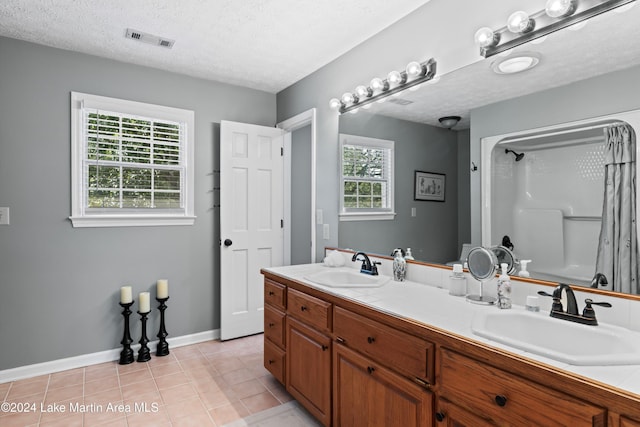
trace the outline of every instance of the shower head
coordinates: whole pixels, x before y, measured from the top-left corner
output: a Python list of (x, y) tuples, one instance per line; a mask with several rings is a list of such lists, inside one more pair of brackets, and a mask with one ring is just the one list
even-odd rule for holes
[(514, 154), (515, 156), (515, 160), (516, 162), (520, 161), (524, 157), (524, 153), (517, 153), (514, 151), (510, 149), (505, 149), (505, 154), (510, 152)]

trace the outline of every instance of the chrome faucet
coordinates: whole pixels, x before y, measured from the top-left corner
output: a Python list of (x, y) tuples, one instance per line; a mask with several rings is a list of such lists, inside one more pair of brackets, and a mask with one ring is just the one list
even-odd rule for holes
[[(539, 295), (553, 297), (553, 303), (551, 309), (550, 316), (561, 319), (588, 325), (597, 325), (598, 323), (595, 315), (595, 311), (591, 305), (596, 305), (604, 307), (611, 307), (611, 304), (606, 302), (595, 302), (590, 299), (585, 299), (585, 307), (581, 315), (578, 312), (578, 308), (574, 292), (568, 284), (561, 283), (556, 288), (552, 294), (542, 291), (537, 292)], [(567, 301), (567, 309), (565, 312), (561, 301), (563, 291), (565, 292)]]
[(358, 252), (353, 255), (352, 259), (353, 263), (357, 261), (359, 256), (363, 256), (362, 263), (360, 272), (365, 274), (374, 275), (378, 275), (377, 266), (381, 264), (381, 262), (374, 262), (372, 263), (368, 256), (363, 252)]

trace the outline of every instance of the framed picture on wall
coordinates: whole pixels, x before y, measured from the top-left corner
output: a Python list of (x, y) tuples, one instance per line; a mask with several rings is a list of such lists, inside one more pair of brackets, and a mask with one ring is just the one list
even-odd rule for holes
[(445, 175), (443, 174), (419, 171), (415, 171), (414, 194), (414, 200), (423, 201), (434, 201), (445, 202)]

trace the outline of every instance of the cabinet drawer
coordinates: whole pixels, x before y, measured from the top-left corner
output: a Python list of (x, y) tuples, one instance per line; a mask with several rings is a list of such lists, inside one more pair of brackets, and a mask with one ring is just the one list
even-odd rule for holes
[(264, 307), (264, 337), (281, 348), (285, 350), (285, 314), (267, 305)]
[(265, 340), (264, 345), (264, 366), (280, 383), (285, 384), (285, 358), (286, 360), (285, 352), (270, 342)]
[(324, 331), (331, 331), (332, 308), (332, 304), (293, 289), (287, 289), (288, 309), (287, 313), (303, 321), (309, 325), (315, 326)]
[(475, 414), (469, 411), (463, 409), (449, 402), (445, 399), (440, 398), (437, 402), (436, 413), (435, 412), (436, 427), (442, 426), (451, 427), (492, 427), (496, 425), (489, 420), (487, 420), (479, 417)]
[(266, 304), (270, 304), (282, 310), (286, 310), (286, 288), (285, 286), (265, 278), (264, 285), (264, 300)]
[(336, 336), (343, 341), (349, 347), (370, 356), (381, 363), (410, 376), (419, 378), (433, 385), (434, 377), (434, 345), (419, 338), (336, 306), (334, 317), (334, 328)]
[(453, 403), (466, 407), (483, 418), (489, 418), (499, 423), (507, 423), (511, 425), (550, 425), (585, 426), (604, 426), (606, 421), (605, 410), (539, 384), (501, 370), (446, 349), (440, 349), (440, 374), (439, 383), (442, 396)]

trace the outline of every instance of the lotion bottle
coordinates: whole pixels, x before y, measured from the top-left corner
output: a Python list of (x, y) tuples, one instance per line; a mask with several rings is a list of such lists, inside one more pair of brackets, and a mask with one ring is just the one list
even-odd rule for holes
[(412, 248), (407, 248), (406, 253), (405, 257), (404, 255), (405, 260), (414, 260), (416, 259), (412, 256), (411, 249)]
[(511, 287), (510, 278), (507, 273), (508, 265), (507, 263), (501, 263), (502, 272), (498, 279), (497, 286), (497, 290), (498, 300), (497, 304), (500, 309), (511, 309)]
[(405, 280), (406, 272), (406, 260), (402, 255), (402, 251), (399, 249), (394, 250), (393, 273), (393, 277), (395, 281), (399, 281), (401, 282)]

